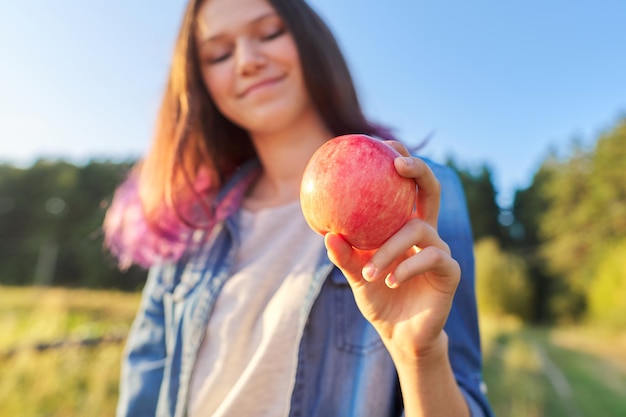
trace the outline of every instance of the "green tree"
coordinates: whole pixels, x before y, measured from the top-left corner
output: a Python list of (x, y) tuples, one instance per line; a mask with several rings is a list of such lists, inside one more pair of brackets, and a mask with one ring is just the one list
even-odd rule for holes
[(620, 329), (626, 329), (626, 237), (616, 245), (610, 248), (603, 254), (594, 275), (589, 291), (589, 310), (588, 315), (592, 322)]
[(8, 165), (0, 166), (0, 259), (0, 284), (24, 285), (31, 284), (94, 287), (110, 287), (124, 289), (135, 289), (145, 278), (145, 271), (132, 269), (124, 273), (117, 271), (112, 261), (103, 250), (101, 227), (105, 212), (106, 203), (132, 163), (121, 163), (91, 161), (85, 165), (79, 166), (62, 161), (39, 160), (28, 168), (18, 168)]
[(497, 193), (493, 183), (493, 177), (492, 172), (488, 165), (483, 164), (476, 168), (462, 167), (450, 157), (446, 164), (455, 170), (459, 176), (465, 191), (472, 228), (475, 242), (486, 237), (494, 237), (501, 243), (503, 238), (502, 232), (502, 228), (499, 222), (500, 209), (496, 200)]
[[(551, 299), (555, 292), (555, 281), (548, 272), (545, 259), (541, 254), (540, 248), (542, 241), (539, 235), (539, 229), (542, 216), (549, 207), (549, 201), (544, 195), (543, 189), (552, 176), (551, 163), (544, 163), (534, 175), (530, 185), (526, 188), (515, 192), (512, 208), (513, 222), (508, 228), (508, 249), (525, 261), (532, 290), (533, 305), (532, 310), (532, 322), (547, 322), (552, 320), (551, 312), (549, 307)], [(554, 158), (548, 156), (548, 161)]]
[(596, 271), (602, 261), (603, 254), (626, 235), (626, 125), (624, 118), (611, 130), (601, 135), (592, 148), (586, 149), (578, 143), (573, 144), (570, 154), (564, 159), (550, 161), (551, 175), (542, 191), (549, 204), (540, 220), (539, 235), (543, 243), (541, 249), (552, 274), (562, 278), (558, 298), (553, 299), (553, 307), (562, 318), (578, 319), (585, 313), (588, 288), (596, 276)]
[(526, 321), (532, 319), (533, 294), (524, 260), (517, 256), (502, 250), (495, 238), (489, 237), (478, 241), (475, 245), (476, 271), (476, 289), (478, 306), (481, 313), (500, 315), (511, 315), (516, 316)]

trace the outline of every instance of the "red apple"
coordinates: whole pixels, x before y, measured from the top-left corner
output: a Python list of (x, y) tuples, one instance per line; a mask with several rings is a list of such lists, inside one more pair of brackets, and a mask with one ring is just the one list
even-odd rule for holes
[(383, 142), (361, 133), (336, 137), (327, 142), (316, 151), (306, 166), (302, 181), (300, 195), (301, 204), (305, 219), (311, 228), (318, 233), (324, 235), (329, 232), (337, 233), (355, 248), (366, 250), (378, 248), (407, 222), (412, 214), (416, 197), (416, 185), (414, 180), (400, 176), (394, 166), (394, 159), (400, 155), (396, 150)]

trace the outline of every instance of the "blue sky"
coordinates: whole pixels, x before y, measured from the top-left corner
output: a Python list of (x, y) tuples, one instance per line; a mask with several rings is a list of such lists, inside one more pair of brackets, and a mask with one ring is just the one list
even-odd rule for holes
[[(574, 137), (588, 144), (626, 113), (626, 2), (622, 0), (513, 0), (509, 1), (335, 0), (309, 0), (334, 30), (348, 59), (367, 112), (372, 118), (395, 128), (400, 138), (413, 145), (434, 131), (434, 136), (422, 153), (441, 162), (450, 155), (462, 164), (475, 165), (486, 163), (492, 168), (501, 203), (506, 204), (515, 189), (526, 186), (550, 147), (565, 151)], [(79, 163), (92, 158), (132, 158), (141, 155), (148, 146), (184, 2), (180, 0), (65, 0), (4, 1), (0, 6), (0, 161), (27, 165), (39, 157), (63, 158)]]

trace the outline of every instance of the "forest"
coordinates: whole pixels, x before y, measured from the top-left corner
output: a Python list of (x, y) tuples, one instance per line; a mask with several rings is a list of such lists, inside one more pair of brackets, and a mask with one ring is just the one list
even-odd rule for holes
[[(484, 313), (512, 315), (527, 323), (560, 323), (599, 322), (615, 328), (626, 328), (626, 217), (626, 117), (596, 137), (591, 147), (572, 140), (567, 150), (548, 151), (527, 188), (517, 190), (511, 207), (498, 207), (491, 169), (488, 163), (477, 166), (465, 166), (462, 161), (450, 159), (446, 162), (458, 172), (465, 188), (474, 233), (479, 307)], [(101, 226), (105, 211), (116, 185), (122, 180), (134, 161), (92, 160), (82, 165), (59, 160), (38, 160), (27, 168), (0, 163), (0, 286), (43, 286), (138, 291), (142, 286), (147, 272), (135, 267), (123, 272), (116, 270), (114, 259), (103, 249)]]

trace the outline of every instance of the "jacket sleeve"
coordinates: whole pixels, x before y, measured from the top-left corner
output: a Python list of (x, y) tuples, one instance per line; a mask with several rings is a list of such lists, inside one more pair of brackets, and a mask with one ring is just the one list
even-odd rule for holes
[(117, 417), (134, 416), (132, 417), (155, 416), (166, 360), (165, 323), (163, 303), (163, 296), (165, 292), (163, 281), (163, 268), (154, 266), (150, 271), (143, 291), (141, 303), (127, 339), (120, 378), (120, 390), (117, 411)]
[(449, 339), (449, 355), (454, 374), (460, 388), (465, 397), (473, 417), (486, 416), (494, 416), (486, 396), (486, 388), (482, 378), (482, 360), (475, 290), (475, 278), (473, 244), (473, 238), (464, 191), (458, 175), (450, 168), (427, 161), (441, 184), (441, 205), (439, 221), (439, 234), (449, 246), (453, 257), (461, 266), (461, 278), (445, 328)]

